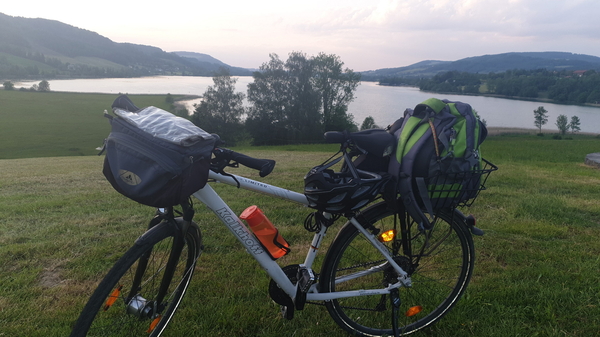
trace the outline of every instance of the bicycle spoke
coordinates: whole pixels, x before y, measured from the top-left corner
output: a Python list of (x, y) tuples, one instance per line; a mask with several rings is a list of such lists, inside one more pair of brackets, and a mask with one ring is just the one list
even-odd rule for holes
[[(142, 335), (159, 336), (179, 305), (191, 278), (201, 247), (200, 234), (196, 224), (186, 235), (185, 244), (178, 260), (172, 279), (165, 294), (158, 294), (165, 275), (166, 267), (172, 250), (174, 228), (167, 224), (154, 227), (143, 244), (132, 247), (117, 263), (100, 284), (84, 309), (73, 331), (72, 336), (137, 336)], [(156, 300), (157, 296), (165, 297), (159, 304)]]
[[(417, 230), (418, 226), (409, 218), (401, 224), (406, 227), (391, 241), (384, 243), (394, 260), (411, 278), (411, 286), (390, 290), (398, 293), (398, 298), (382, 295), (341, 298), (327, 302), (326, 305), (331, 315), (340, 326), (352, 333), (367, 336), (392, 335), (395, 331), (394, 325), (397, 321), (399, 333), (405, 334), (433, 323), (445, 314), (455, 303), (465, 289), (471, 275), (473, 250), (471, 237), (457, 224), (451, 221), (452, 217), (443, 213), (437, 215), (436, 225), (431, 230), (424, 232)], [(382, 257), (379, 251), (351, 225), (346, 225), (338, 235), (327, 256), (321, 271), (321, 292), (363, 290), (366, 294), (369, 290), (381, 289), (398, 282), (399, 274)], [(363, 212), (363, 228), (376, 228), (379, 233), (392, 229), (396, 230), (397, 218), (383, 203), (371, 207)], [(397, 303), (397, 309), (391, 303)]]

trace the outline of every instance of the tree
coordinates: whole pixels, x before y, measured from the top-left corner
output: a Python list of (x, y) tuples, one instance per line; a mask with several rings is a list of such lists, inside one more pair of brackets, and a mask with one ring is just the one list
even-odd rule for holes
[(561, 135), (565, 135), (568, 130), (569, 126), (568, 119), (566, 115), (562, 115), (562, 114), (557, 117), (556, 123), (555, 123), (558, 128)]
[(14, 85), (11, 81), (7, 81), (3, 83), (4, 90), (14, 90)]
[(322, 141), (323, 131), (348, 129), (356, 130), (352, 116), (347, 114), (347, 105), (354, 99), (354, 91), (359, 82), (359, 75), (342, 68), (343, 64), (337, 56), (322, 54), (309, 58), (306, 54), (299, 52), (292, 52), (284, 63), (276, 54), (270, 54), (270, 61), (261, 65), (260, 71), (253, 73), (254, 82), (248, 85), (248, 99), (250, 105), (246, 127), (253, 137), (254, 144), (277, 144)]
[(246, 95), (241, 92), (235, 92), (235, 86), (237, 79), (231, 77), (227, 69), (221, 68), (213, 78), (214, 86), (209, 86), (203, 95), (201, 103), (197, 105), (191, 120), (197, 125), (208, 132), (218, 134), (224, 140), (233, 145), (242, 138), (243, 126), (241, 119), (245, 112), (243, 101)]
[(369, 116), (365, 118), (360, 128), (360, 130), (364, 130), (373, 129), (379, 128), (380, 127), (376, 125), (373, 117), (371, 116)]
[(360, 75), (347, 68), (343, 69), (344, 64), (338, 56), (320, 53), (314, 58), (315, 74), (313, 78), (315, 88), (321, 95), (321, 105), (323, 116), (323, 122), (325, 131), (336, 130), (341, 131), (347, 129), (355, 129), (352, 116), (347, 114), (348, 104), (354, 100), (354, 93), (357, 87), (360, 83)]
[(287, 127), (288, 139), (292, 142), (311, 142), (317, 139), (322, 139), (323, 135), (321, 123), (320, 106), (320, 94), (318, 90), (314, 85), (313, 81), (315, 74), (314, 60), (309, 58), (305, 54), (298, 52), (291, 52), (285, 64), (287, 71), (288, 85), (288, 90), (287, 94), (289, 102), (289, 106), (287, 110)]
[(548, 120), (547, 113), (548, 112), (542, 105), (535, 110), (534, 111), (534, 115), (535, 123), (534, 121), (535, 126), (539, 129), (539, 133), (543, 132), (541, 130), (542, 126), (546, 124)]
[[(294, 104), (296, 93), (292, 90), (290, 74), (285, 63), (281, 60), (277, 54), (269, 54), (270, 59), (268, 63), (263, 63), (258, 71), (253, 73), (254, 81), (248, 85), (248, 100), (251, 104), (248, 111), (248, 117), (246, 121), (246, 126), (248, 131), (252, 136), (254, 145), (265, 145), (282, 144), (295, 141), (290, 134), (299, 134), (292, 129), (299, 127), (290, 124), (287, 118), (291, 115), (292, 105)], [(301, 68), (297, 64), (296, 69), (296, 76)], [(305, 76), (299, 76), (293, 80), (301, 78)], [(297, 84), (295, 88), (301, 87)], [(298, 58), (295, 62), (299, 62)]]
[(43, 92), (49, 92), (50, 90), (50, 85), (48, 81), (44, 80), (42, 80), (39, 84), (37, 90)]
[(578, 116), (573, 116), (572, 115), (571, 120), (568, 126), (571, 130), (572, 133), (575, 133), (580, 131), (580, 120)]
[(477, 110), (473, 109), (472, 110), (477, 119), (479, 119), (484, 126), (487, 126), (487, 121), (485, 119), (481, 119), (481, 118)]

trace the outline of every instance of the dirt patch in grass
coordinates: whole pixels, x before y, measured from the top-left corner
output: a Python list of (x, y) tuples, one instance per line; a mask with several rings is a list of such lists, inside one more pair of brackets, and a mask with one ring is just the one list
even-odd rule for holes
[[(493, 136), (503, 135), (518, 134), (534, 134), (534, 135), (539, 133), (539, 129), (531, 128), (522, 128), (500, 127), (487, 127), (488, 135)], [(542, 129), (542, 133), (546, 135), (554, 135), (558, 134), (558, 130), (552, 130)], [(598, 135), (595, 133), (581, 132), (577, 132), (577, 134), (588, 135)], [(573, 135), (570, 133), (564, 136), (568, 136)]]
[(536, 129), (517, 128), (501, 127), (489, 127), (487, 129), (488, 131), (488, 135), (492, 136), (496, 136), (506, 134), (537, 134), (538, 130)]
[(64, 265), (66, 261), (56, 261), (56, 262), (48, 264), (48, 266), (44, 269), (40, 275), (39, 281), (39, 285), (44, 288), (52, 288), (57, 286), (64, 281), (61, 275)]

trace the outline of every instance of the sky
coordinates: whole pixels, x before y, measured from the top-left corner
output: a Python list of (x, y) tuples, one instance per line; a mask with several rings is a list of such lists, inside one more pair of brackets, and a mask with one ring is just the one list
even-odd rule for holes
[(513, 52), (559, 51), (600, 56), (600, 0), (324, 0), (213, 0), (207, 1), (171, 0), (167, 1), (111, 0), (88, 2), (68, 0), (29, 0), (25, 1), (4, 1), (0, 8), (0, 12), (7, 15), (55, 20), (80, 28), (95, 32), (114, 41), (155, 46), (168, 52), (187, 51), (208, 54), (231, 66), (257, 68), (269, 60), (269, 54), (275, 53), (284, 61), (292, 51), (301, 51), (312, 57), (321, 52), (338, 55), (345, 66), (355, 71), (363, 71), (406, 66), (425, 60), (452, 61), (468, 57)]

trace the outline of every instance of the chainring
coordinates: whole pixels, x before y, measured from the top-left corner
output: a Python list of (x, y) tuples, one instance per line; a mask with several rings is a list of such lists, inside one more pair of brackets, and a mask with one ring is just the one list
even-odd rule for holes
[[(278, 304), (285, 306), (294, 306), (293, 300), (279, 287), (275, 281), (271, 279), (269, 286), (269, 294), (272, 300)], [(293, 265), (289, 265), (282, 268), (283, 271), (288, 278), (293, 284), (297, 283), (297, 275), (299, 267), (298, 263)]]

